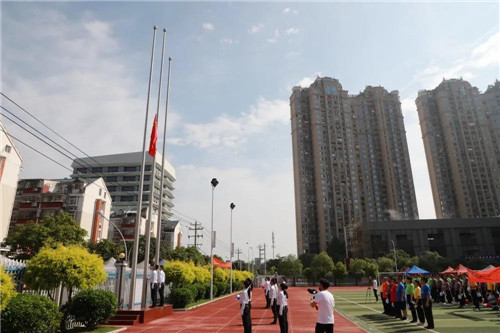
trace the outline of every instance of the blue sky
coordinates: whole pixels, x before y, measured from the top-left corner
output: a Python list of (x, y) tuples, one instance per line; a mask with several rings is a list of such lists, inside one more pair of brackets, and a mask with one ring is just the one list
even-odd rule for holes
[[(177, 169), (176, 210), (201, 221), (208, 230), (210, 213), (210, 178), (217, 177), (221, 182), (216, 191), (215, 227), (220, 241), (216, 252), (227, 256), (229, 213), (229, 202), (236, 202), (234, 235), (236, 246), (247, 253), (247, 243), (255, 249), (258, 244), (271, 242), (271, 230), (277, 233), (277, 253), (284, 254), (296, 252), (292, 160), (288, 98), (294, 84), (308, 85), (318, 75), (338, 78), (346, 90), (355, 94), (367, 85), (381, 85), (390, 90), (399, 90), (404, 114), (421, 218), (433, 218), (434, 214), (425, 158), (414, 100), (419, 89), (433, 89), (443, 78), (462, 77), (483, 91), (499, 77), (499, 7), (497, 2), (474, 3), (191, 3), (82, 2), (78, 3), (2, 3), (2, 90), (90, 154), (103, 154), (139, 150), (141, 144), (153, 24), (160, 26), (157, 47), (161, 42), (161, 28), (168, 28), (166, 55), (173, 57), (171, 100), (169, 118), (167, 157)], [(23, 177), (64, 177), (69, 173), (20, 146), (24, 159)], [(27, 136), (5, 120), (10, 131), (69, 166), (70, 162)], [(159, 54), (158, 47), (154, 77), (157, 83)], [(151, 100), (157, 101), (155, 84)], [(208, 252), (208, 238), (203, 249)]]

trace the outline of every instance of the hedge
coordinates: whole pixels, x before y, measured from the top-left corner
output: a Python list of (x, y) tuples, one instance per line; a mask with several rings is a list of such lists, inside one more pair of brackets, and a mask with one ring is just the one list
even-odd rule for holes
[(94, 329), (101, 323), (105, 322), (116, 314), (117, 308), (118, 306), (116, 298), (113, 292), (102, 290), (82, 290), (72, 300), (69, 307), (69, 313), (74, 316), (74, 317), (77, 322), (81, 322), (89, 329)]

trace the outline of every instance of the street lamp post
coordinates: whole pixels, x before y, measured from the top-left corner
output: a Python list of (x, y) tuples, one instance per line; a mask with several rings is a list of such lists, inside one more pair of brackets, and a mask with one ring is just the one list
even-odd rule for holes
[(216, 178), (211, 179), (212, 191), (212, 197), (211, 218), (211, 231), (210, 238), (211, 242), (210, 247), (210, 253), (211, 269), (211, 273), (210, 294), (210, 299), (213, 299), (213, 250), (215, 246), (214, 238), (213, 223), (213, 219), (214, 199), (214, 192), (215, 188), (218, 184), (219, 183)]
[(230, 293), (232, 293), (233, 270), (233, 264), (234, 246), (232, 240), (232, 217), (233, 209), (235, 208), (235, 204), (231, 202), (230, 207), (230, 265), (231, 263), (230, 272)]
[(250, 243), (246, 242), (247, 248), (247, 256), (248, 260), (247, 265), (247, 269), (250, 273), (250, 249), (249, 244)]
[(125, 262), (128, 262), (128, 255), (126, 242), (124, 237), (122, 233), (118, 227), (109, 219), (105, 217), (101, 209), (96, 212), (102, 217), (107, 220), (110, 224), (114, 226), (114, 227), (119, 233), (122, 239), (124, 246)]
[(252, 270), (252, 274), (254, 274), (255, 263), (254, 260), (254, 254), (253, 247), (250, 247), (251, 252), (252, 254), (252, 258), (251, 262), (252, 262), (251, 268)]
[(398, 271), (397, 262), (396, 251), (395, 244), (393, 240), (391, 240), (393, 246), (394, 254), (395, 264), (396, 268), (396, 272)]

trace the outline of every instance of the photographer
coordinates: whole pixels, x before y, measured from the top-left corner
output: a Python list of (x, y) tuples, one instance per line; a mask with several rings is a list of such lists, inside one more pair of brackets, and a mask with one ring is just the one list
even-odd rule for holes
[(333, 296), (330, 292), (327, 291), (330, 285), (329, 281), (325, 279), (321, 279), (319, 283), (319, 288), (320, 292), (310, 301), (311, 307), (318, 309), (318, 314), (317, 321), (315, 329), (315, 333), (334, 333), (334, 315), (333, 311), (335, 304)]

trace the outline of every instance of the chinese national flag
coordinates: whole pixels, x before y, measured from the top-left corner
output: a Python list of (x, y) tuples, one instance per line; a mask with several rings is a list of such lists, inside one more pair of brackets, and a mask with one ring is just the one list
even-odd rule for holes
[(158, 122), (157, 115), (155, 115), (153, 126), (151, 134), (149, 150), (149, 155), (153, 156), (153, 158), (156, 154), (157, 135), (157, 124)]

